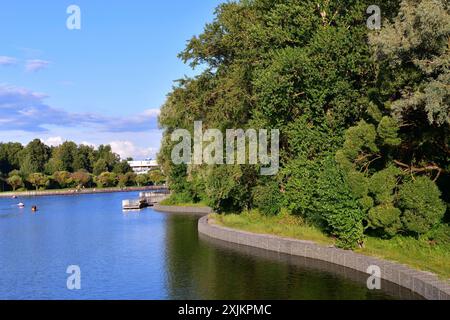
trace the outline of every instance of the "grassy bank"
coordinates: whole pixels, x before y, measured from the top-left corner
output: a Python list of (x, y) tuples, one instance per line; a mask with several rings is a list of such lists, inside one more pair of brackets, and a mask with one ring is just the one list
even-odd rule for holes
[(188, 207), (204, 207), (207, 205), (203, 203), (201, 203), (186, 202), (184, 203), (173, 203), (169, 200), (170, 201), (166, 201), (169, 199), (162, 200), (159, 204), (163, 206), (171, 206)]
[[(449, 246), (439, 245), (435, 245), (423, 240), (419, 240), (409, 237), (398, 237), (387, 240), (371, 237), (367, 237), (364, 248), (355, 251), (359, 253), (385, 259), (404, 264), (419, 270), (431, 272), (436, 274), (440, 277), (446, 279), (450, 279), (450, 250)], [(243, 213), (239, 215), (232, 214), (228, 215), (223, 215), (213, 214), (212, 216), (218, 224), (229, 227), (256, 233), (269, 234), (298, 239), (314, 241), (321, 244), (330, 245), (334, 245), (334, 239), (328, 236), (318, 229), (305, 223), (302, 219), (288, 214), (282, 214), (278, 216), (265, 216), (253, 211)]]
[(176, 194), (173, 194), (166, 199), (160, 202), (159, 204), (165, 206), (171, 206), (190, 207), (204, 207), (208, 205), (204, 202), (191, 202), (181, 198)]

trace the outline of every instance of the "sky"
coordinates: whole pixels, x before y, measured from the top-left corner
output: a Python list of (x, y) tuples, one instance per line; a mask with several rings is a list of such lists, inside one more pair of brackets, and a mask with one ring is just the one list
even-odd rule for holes
[[(20, 0), (0, 0), (0, 142), (16, 141), (25, 144), (37, 137), (49, 145), (57, 145), (67, 140), (90, 145), (110, 144), (115, 152), (123, 158), (130, 157), (141, 159), (155, 156), (160, 146), (161, 132), (156, 124), (159, 111), (176, 79), (197, 74), (200, 70), (193, 70), (176, 57), (191, 37), (201, 33), (206, 23), (214, 19), (214, 10), (222, 0), (78, 0), (66, 1), (42, 0), (38, 1)], [(72, 15), (66, 11), (71, 4), (80, 8), (80, 29), (69, 29), (66, 21), (73, 22)]]

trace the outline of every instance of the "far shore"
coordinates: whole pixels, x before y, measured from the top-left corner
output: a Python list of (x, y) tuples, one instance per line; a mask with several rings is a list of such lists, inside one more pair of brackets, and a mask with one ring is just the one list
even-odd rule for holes
[(11, 198), (15, 196), (18, 197), (25, 197), (48, 196), (65, 196), (85, 194), (107, 193), (122, 192), (149, 191), (168, 187), (164, 186), (146, 186), (144, 187), (127, 187), (121, 188), (117, 187), (111, 188), (95, 188), (73, 189), (58, 189), (38, 191), (26, 191), (12, 192), (14, 191), (0, 193), (0, 198)]

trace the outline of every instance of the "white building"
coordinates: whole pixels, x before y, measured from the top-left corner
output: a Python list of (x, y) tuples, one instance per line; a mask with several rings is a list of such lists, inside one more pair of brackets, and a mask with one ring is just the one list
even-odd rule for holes
[(160, 168), (156, 160), (145, 160), (143, 161), (128, 161), (128, 163), (133, 170), (136, 174), (146, 174), (152, 170)]

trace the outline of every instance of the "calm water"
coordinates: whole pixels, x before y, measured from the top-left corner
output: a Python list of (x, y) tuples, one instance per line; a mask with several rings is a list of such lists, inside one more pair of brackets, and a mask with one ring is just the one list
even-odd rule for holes
[[(125, 214), (121, 211), (121, 200), (138, 196), (134, 193), (117, 193), (110, 194), (12, 199), (0, 199), (0, 299), (390, 299), (401, 296), (409, 298), (409, 293), (395, 287), (375, 292), (365, 289), (365, 275), (359, 275), (342, 268), (334, 269), (327, 264), (275, 254), (248, 248), (240, 248), (197, 236), (197, 217), (157, 213), (151, 209)], [(66, 288), (67, 277), (66, 270), (69, 265), (78, 265), (81, 269), (81, 290), (71, 291)], [(24, 210), (13, 205), (20, 201), (28, 205)], [(40, 211), (33, 215), (29, 207), (36, 204)]]

